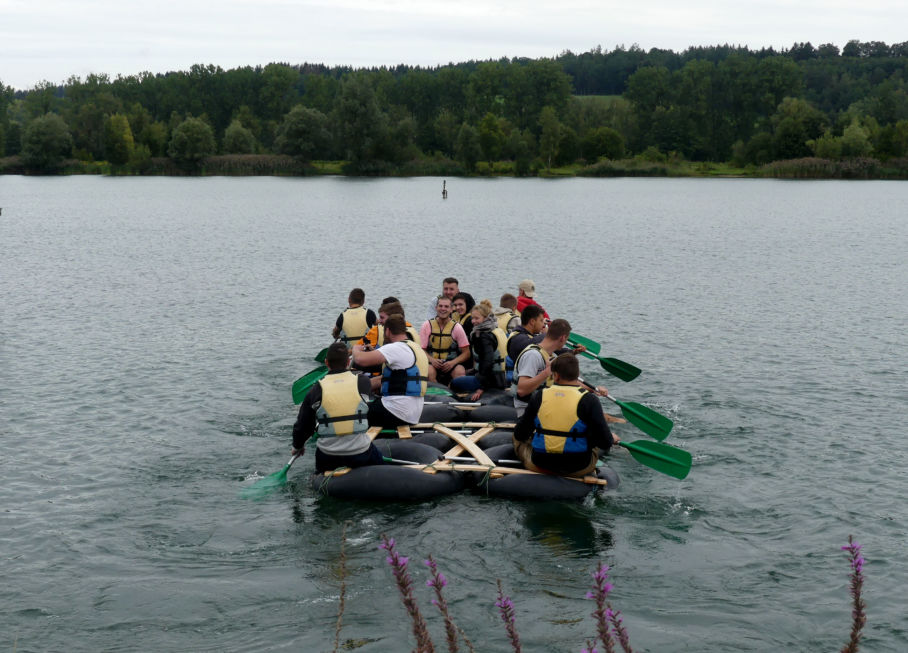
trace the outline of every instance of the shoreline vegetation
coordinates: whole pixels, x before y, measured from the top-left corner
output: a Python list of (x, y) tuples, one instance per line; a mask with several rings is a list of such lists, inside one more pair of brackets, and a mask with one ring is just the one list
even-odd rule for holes
[[(471, 173), (455, 160), (442, 157), (412, 160), (395, 170), (387, 170), (372, 176), (393, 177), (531, 177), (554, 178), (591, 177), (751, 178), (802, 179), (908, 180), (908, 156), (883, 162), (873, 158), (865, 157), (837, 161), (813, 157), (776, 161), (760, 166), (739, 167), (729, 163), (697, 162), (670, 159), (652, 160), (638, 157), (616, 160), (603, 159), (593, 164), (579, 163), (549, 168), (539, 168), (522, 175), (518, 174), (514, 161), (479, 162)], [(49, 174), (60, 175), (145, 176), (278, 176), (297, 177), (350, 175), (346, 171), (349, 161), (316, 161), (302, 162), (286, 155), (213, 155), (199, 160), (197, 167), (186, 169), (165, 156), (149, 159), (140, 166), (117, 166), (105, 161), (82, 161), (75, 159), (65, 159), (60, 170), (50, 173), (36, 172), (28, 169), (18, 156), (0, 158), (0, 174), (39, 176)]]
[(851, 40), (846, 45), (798, 43), (781, 50), (724, 45), (689, 48), (683, 51), (618, 46), (609, 52), (600, 47), (578, 54), (566, 50), (555, 58), (507, 58), (424, 67), (405, 65), (356, 69), (346, 66), (275, 63), (224, 70), (218, 66), (195, 64), (189, 70), (110, 77), (105, 74), (71, 77), (61, 84), (43, 81), (24, 91), (0, 84), (0, 174), (207, 175), (265, 175), (599, 177), (638, 176), (679, 177), (764, 177), (794, 179), (908, 179), (908, 44)]

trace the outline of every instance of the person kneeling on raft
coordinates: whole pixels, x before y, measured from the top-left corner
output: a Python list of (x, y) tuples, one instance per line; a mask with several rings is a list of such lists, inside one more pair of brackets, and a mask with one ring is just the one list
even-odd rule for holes
[(353, 362), (362, 366), (383, 365), (381, 377), (381, 397), (372, 401), (368, 409), (368, 425), (384, 428), (395, 428), (402, 425), (412, 425), (418, 423), (422, 412), (427, 385), (429, 364), (426, 354), (419, 345), (408, 338), (405, 319), (401, 314), (391, 314), (384, 322), (384, 345), (373, 351), (365, 351), (363, 345), (356, 345), (353, 350)]
[(606, 422), (597, 396), (582, 386), (579, 380), (579, 364), (575, 355), (568, 353), (557, 357), (550, 365), (554, 380), (553, 385), (536, 392), (531, 397), (522, 416), (515, 426), (513, 440), (515, 452), (526, 468), (535, 471), (560, 475), (581, 477), (594, 473), (599, 455), (617, 443)]
[(373, 444), (367, 433), (369, 408), (367, 402), (371, 393), (369, 377), (348, 371), (349, 356), (345, 342), (336, 342), (329, 346), (325, 360), (329, 372), (308, 393), (302, 403), (293, 431), (292, 455), (304, 455), (304, 444), (314, 435), (316, 444), (315, 468), (318, 473), (343, 467), (355, 467), (378, 464), (384, 464), (382, 454)]

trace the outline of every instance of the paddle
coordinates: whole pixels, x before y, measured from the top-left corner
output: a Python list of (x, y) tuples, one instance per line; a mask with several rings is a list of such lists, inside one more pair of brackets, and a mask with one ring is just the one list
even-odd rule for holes
[(311, 387), (328, 373), (328, 367), (321, 365), (308, 373), (294, 382), (292, 388), (292, 395), (294, 403), (298, 404), (302, 402)]
[(324, 364), (328, 349), (324, 348), (318, 352), (318, 354), (313, 358), (316, 362)]
[(600, 357), (598, 354), (601, 349), (600, 344), (572, 332), (567, 339), (574, 345), (581, 345), (585, 346), (587, 350), (581, 354), (586, 357), (598, 361), (603, 369), (607, 372), (626, 382), (631, 381), (641, 374), (641, 370), (635, 366), (615, 358), (605, 357)]
[(294, 462), (302, 454), (295, 454), (289, 461), (280, 471), (271, 474), (257, 481), (252, 485), (243, 489), (240, 493), (240, 497), (246, 499), (256, 499), (261, 498), (272, 492), (282, 486), (286, 483), (288, 470)]
[(641, 404), (634, 402), (622, 402), (607, 394), (601, 395), (615, 403), (620, 407), (625, 418), (644, 432), (660, 442), (667, 438), (673, 427), (672, 420)]
[(689, 452), (662, 443), (640, 440), (628, 443), (622, 442), (617, 443), (630, 451), (633, 458), (642, 464), (660, 472), (678, 479), (684, 479), (689, 473), (693, 459)]

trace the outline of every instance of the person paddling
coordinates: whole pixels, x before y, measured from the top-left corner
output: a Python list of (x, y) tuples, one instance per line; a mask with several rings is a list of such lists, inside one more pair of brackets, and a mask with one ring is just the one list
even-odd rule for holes
[(374, 445), (366, 433), (368, 426), (368, 400), (371, 395), (369, 377), (348, 372), (349, 355), (345, 343), (335, 342), (328, 347), (325, 359), (329, 372), (308, 393), (302, 403), (293, 430), (292, 455), (304, 455), (305, 443), (316, 434), (315, 468), (318, 473), (343, 467), (354, 467), (384, 463), (382, 454)]
[(579, 477), (594, 473), (599, 456), (619, 441), (611, 432), (604, 418), (598, 398), (581, 385), (579, 378), (579, 363), (572, 352), (557, 357), (550, 365), (554, 381), (552, 385), (533, 395), (514, 429), (513, 442), (518, 459), (530, 470)]
[(370, 402), (368, 413), (368, 425), (389, 428), (418, 423), (423, 407), (427, 384), (429, 364), (425, 353), (419, 345), (408, 338), (405, 319), (401, 314), (391, 314), (384, 322), (384, 345), (373, 351), (365, 351), (363, 345), (355, 345), (353, 351), (353, 362), (362, 366), (384, 365), (381, 376), (381, 397)]

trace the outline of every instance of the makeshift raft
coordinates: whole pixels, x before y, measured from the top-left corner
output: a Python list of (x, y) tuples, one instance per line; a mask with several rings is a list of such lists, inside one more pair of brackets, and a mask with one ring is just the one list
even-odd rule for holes
[[(515, 456), (512, 444), (513, 422), (454, 421), (442, 423), (435, 421), (399, 428), (395, 438), (382, 438), (378, 428), (369, 431), (376, 445), (392, 463), (354, 468), (343, 468), (313, 475), (310, 482), (313, 489), (326, 496), (369, 501), (403, 501), (424, 500), (455, 493), (468, 487), (481, 494), (497, 497), (544, 500), (578, 500), (597, 490), (614, 489), (619, 483), (617, 472), (606, 466), (598, 468), (596, 474), (582, 478), (571, 478), (531, 471), (521, 467), (511, 467), (500, 461), (513, 461)], [(476, 462), (468, 463), (456, 462), (451, 458), (461, 458), (465, 453)]]

